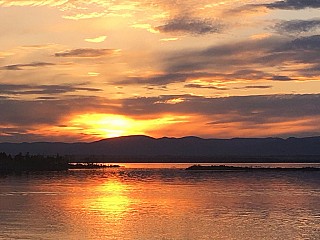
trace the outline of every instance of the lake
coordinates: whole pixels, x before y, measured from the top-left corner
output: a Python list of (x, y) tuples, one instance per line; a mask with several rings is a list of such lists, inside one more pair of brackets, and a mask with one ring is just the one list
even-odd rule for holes
[(252, 172), (186, 171), (182, 168), (191, 165), (149, 164), (123, 164), (124, 168), (88, 170), (70, 170), (66, 172), (54, 172), (4, 176), (0, 177), (0, 239), (122, 239), (151, 240), (179, 239), (183, 240), (194, 239), (198, 240), (207, 239), (320, 239), (320, 172)]

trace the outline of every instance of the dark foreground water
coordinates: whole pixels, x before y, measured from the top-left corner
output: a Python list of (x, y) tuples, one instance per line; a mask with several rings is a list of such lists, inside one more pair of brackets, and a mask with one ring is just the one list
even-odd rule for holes
[(320, 172), (190, 172), (177, 168), (168, 168), (164, 165), (159, 168), (134, 168), (85, 170), (0, 177), (0, 239), (135, 239), (139, 240), (168, 239), (194, 240), (215, 239), (320, 239)]

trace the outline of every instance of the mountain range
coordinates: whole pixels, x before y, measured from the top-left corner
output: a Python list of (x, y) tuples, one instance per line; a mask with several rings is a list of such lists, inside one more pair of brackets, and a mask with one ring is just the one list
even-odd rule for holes
[(20, 153), (38, 154), (45, 155), (55, 155), (92, 156), (100, 156), (100, 158), (108, 159), (134, 161), (131, 159), (150, 159), (164, 161), (189, 161), (197, 159), (200, 161), (210, 161), (218, 160), (225, 161), (239, 159), (256, 160), (260, 158), (265, 159), (278, 157), (284, 159), (291, 159), (296, 160), (303, 157), (306, 161), (320, 162), (320, 137), (313, 137), (297, 138), (291, 137), (286, 139), (278, 138), (243, 138), (221, 139), (205, 139), (197, 137), (167, 138), (169, 137), (155, 138), (139, 135), (137, 136), (129, 136), (105, 139), (98, 141), (86, 143), (82, 142), (74, 143), (48, 142), (20, 143), (0, 143), (0, 152), (5, 152), (12, 155)]

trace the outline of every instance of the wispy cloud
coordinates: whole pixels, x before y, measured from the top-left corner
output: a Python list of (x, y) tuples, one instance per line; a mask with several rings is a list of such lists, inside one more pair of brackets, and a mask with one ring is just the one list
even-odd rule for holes
[(13, 84), (0, 84), (0, 90), (2, 94), (9, 95), (44, 95), (69, 93), (71, 92), (82, 91), (95, 92), (102, 91), (101, 89), (86, 87), (79, 85), (41, 85)]
[(19, 64), (7, 65), (0, 68), (0, 69), (9, 70), (25, 70), (31, 68), (33, 68), (44, 67), (56, 65), (54, 63), (40, 62), (34, 62), (32, 63), (23, 64)]
[(236, 14), (237, 13), (244, 13), (265, 12), (266, 9), (273, 10), (278, 10), (276, 9), (285, 10), (300, 10), (313, 8), (315, 9), (320, 8), (320, 0), (280, 0), (282, 1), (277, 1), (269, 3), (254, 3), (256, 4), (251, 3), (247, 4), (245, 3), (232, 9), (228, 9), (227, 11), (229, 14), (232, 13)]
[(248, 89), (268, 89), (273, 87), (270, 85), (248, 85), (250, 86), (246, 86), (243, 88)]
[(207, 89), (222, 90), (229, 90), (228, 88), (216, 86), (210, 85), (209, 84), (205, 85), (199, 84), (192, 83), (184, 85), (184, 87), (189, 88)]
[(0, 6), (10, 7), (11, 6), (43, 6), (47, 5), (54, 6), (60, 6), (65, 4), (70, 1), (68, 0), (39, 0), (41, 1), (33, 0), (4, 0), (0, 1)]
[(98, 18), (103, 16), (106, 14), (103, 12), (92, 12), (90, 13), (80, 13), (73, 15), (66, 15), (62, 17), (66, 19), (76, 20), (87, 19)]
[[(320, 46), (320, 35), (309, 36), (293, 39), (274, 37), (270, 37), (262, 39), (252, 40), (247, 40), (230, 44), (226, 44), (216, 45), (202, 50), (180, 51), (167, 57), (167, 72), (182, 72), (186, 73), (196, 71), (221, 73), (225, 78), (229, 75), (225, 72), (234, 72), (234, 78), (237, 75), (249, 79), (259, 79), (290, 80), (295, 78), (290, 75), (285, 78), (279, 76), (283, 76), (282, 72), (265, 73), (267, 67), (283, 66), (283, 69), (290, 67), (295, 63), (300, 65), (300, 68), (290, 68), (291, 74), (295, 72), (300, 75), (299, 71), (304, 69), (305, 74), (306, 66), (319, 64), (320, 58), (319, 52)], [(272, 76), (278, 76), (273, 78)]]
[(265, 6), (272, 9), (280, 9), (295, 10), (309, 8), (320, 8), (320, 0), (285, 0), (281, 1), (277, 1), (272, 3), (266, 4), (263, 5)]
[(274, 75), (276, 76), (272, 76), (270, 79), (270, 80), (283, 81), (289, 81), (296, 80), (292, 78), (287, 76), (281, 75)]
[(165, 24), (154, 28), (161, 32), (168, 33), (183, 33), (199, 35), (204, 34), (216, 33), (220, 33), (222, 30), (224, 26), (220, 22), (211, 20), (212, 19), (191, 18), (193, 17), (181, 16), (183, 17), (179, 17), (171, 19)]
[(110, 49), (100, 49), (86, 48), (76, 49), (68, 50), (60, 52), (55, 53), (55, 56), (58, 57), (85, 57), (89, 58), (100, 57), (104, 56), (111, 55), (117, 51), (118, 50)]
[(313, 19), (311, 20), (298, 20), (282, 21), (278, 23), (274, 26), (274, 28), (278, 33), (283, 34), (287, 34), (287, 33), (291, 34), (295, 34), (304, 33), (316, 30), (316, 29), (320, 28), (320, 19)]
[(138, 84), (147, 85), (154, 85), (152, 86), (161, 85), (165, 85), (177, 82), (184, 82), (190, 79), (199, 78), (203, 78), (212, 76), (212, 74), (204, 73), (206, 72), (185, 73), (177, 73), (169, 72), (171, 73), (167, 73), (154, 75), (142, 77), (129, 77), (126, 79), (119, 82), (118, 83), (118, 84), (125, 85), (140, 85)]

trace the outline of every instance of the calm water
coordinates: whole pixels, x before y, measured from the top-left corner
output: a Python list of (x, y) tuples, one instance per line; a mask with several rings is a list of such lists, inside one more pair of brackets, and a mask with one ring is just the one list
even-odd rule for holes
[(128, 166), (118, 169), (79, 170), (57, 173), (33, 174), (0, 178), (0, 239), (135, 239), (139, 240), (166, 239), (196, 240), (209, 239), (320, 239), (320, 172), (191, 172), (167, 165), (149, 167), (138, 165)]

